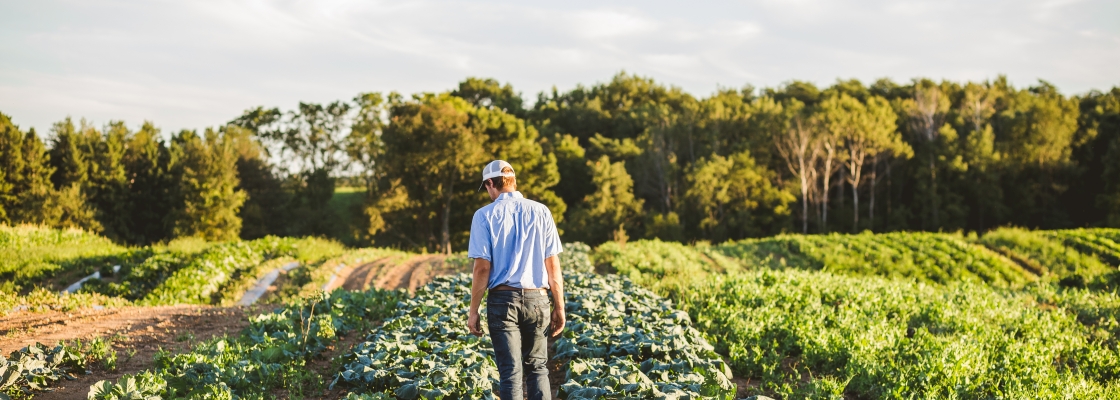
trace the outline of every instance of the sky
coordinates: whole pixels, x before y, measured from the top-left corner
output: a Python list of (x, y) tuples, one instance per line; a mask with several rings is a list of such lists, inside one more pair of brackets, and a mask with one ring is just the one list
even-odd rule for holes
[(322, 0), (318, 1), (204, 0), (0, 0), (0, 110), (23, 129), (33, 127), (45, 135), (52, 124), (68, 116), (99, 126), (118, 119), (135, 128), (148, 119), (167, 132), (221, 125), (255, 106), (295, 108), (299, 102), (327, 102), (350, 99), (361, 92), (437, 92), (451, 89), (467, 76), (491, 77), (511, 84), (529, 100), (540, 92), (605, 82), (620, 71), (650, 77), (703, 98), (720, 88), (775, 87), (795, 79), (826, 86), (840, 79), (856, 78), (868, 83), (884, 77), (903, 83), (917, 77), (979, 82), (1005, 74), (1015, 86), (1029, 86), (1044, 78), (1068, 95), (1120, 86), (1120, 0), (981, 0), (889, 1), (866, 0), (648, 1), (395, 1)]

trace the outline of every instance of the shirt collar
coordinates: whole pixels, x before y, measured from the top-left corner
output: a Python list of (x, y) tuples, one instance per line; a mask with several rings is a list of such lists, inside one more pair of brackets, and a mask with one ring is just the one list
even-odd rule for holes
[(519, 191), (513, 191), (511, 192), (505, 192), (500, 194), (494, 202), (501, 201), (507, 199), (514, 198), (512, 199), (525, 198)]

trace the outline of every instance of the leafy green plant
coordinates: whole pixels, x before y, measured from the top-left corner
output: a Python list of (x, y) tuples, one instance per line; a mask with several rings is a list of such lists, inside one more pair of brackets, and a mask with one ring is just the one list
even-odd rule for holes
[(1074, 248), (1063, 245), (1061, 240), (1053, 240), (1045, 233), (1016, 228), (1001, 228), (984, 234), (977, 242), (995, 250), (1024, 265), (1040, 274), (1052, 275), (1064, 286), (1082, 287), (1096, 278), (1113, 270), (1091, 254), (1081, 253)]
[(584, 243), (580, 242), (571, 242), (563, 244), (564, 250), (558, 256), (563, 270), (566, 274), (568, 272), (575, 273), (590, 273), (594, 272), (594, 264), (591, 259), (591, 247)]
[(145, 371), (135, 375), (124, 375), (115, 384), (105, 380), (99, 381), (92, 386), (88, 396), (89, 400), (159, 400), (163, 398), (158, 395), (163, 392), (166, 384), (160, 376), (149, 371)]
[(652, 292), (616, 275), (601, 276), (586, 274), (576, 274), (566, 279), (566, 311), (570, 320), (568, 328), (555, 345), (556, 359), (567, 360), (566, 382), (560, 388), (561, 395), (568, 399), (675, 398), (695, 398), (732, 399), (736, 388), (731, 382), (731, 370), (700, 333), (692, 327), (689, 316)]
[(493, 352), (488, 335), (480, 338), (469, 334), (463, 315), (469, 298), (470, 278), (465, 274), (436, 278), (431, 284), (418, 290), (414, 297), (401, 302), (395, 316), (387, 320), (363, 342), (358, 344), (343, 361), (343, 369), (331, 383), (331, 387), (341, 384), (372, 394), (390, 395), (402, 399), (431, 398), (493, 398), (498, 379), (498, 373), (493, 361)]
[(875, 275), (944, 284), (962, 281), (984, 282), (990, 285), (1005, 287), (1020, 287), (1036, 280), (1037, 276), (1005, 257), (982, 246), (974, 245), (959, 234), (951, 234), (916, 232), (902, 232), (881, 234), (864, 233), (856, 235), (837, 234), (823, 235), (780, 235), (770, 238), (750, 239), (718, 245), (714, 248), (729, 256), (739, 258), (745, 265), (781, 269), (789, 267), (825, 271), (857, 276)]
[[(734, 394), (729, 369), (698, 332), (690, 327), (688, 316), (652, 293), (621, 277), (576, 273), (567, 276), (567, 302), (571, 325), (556, 343), (557, 358), (569, 364), (568, 381), (560, 390), (566, 398), (632, 398), (666, 396), (730, 399)], [(493, 398), (498, 384), (498, 377), (489, 336), (476, 337), (469, 334), (463, 316), (469, 300), (470, 275), (462, 274), (437, 279), (417, 292), (414, 298), (402, 302), (396, 315), (355, 347), (332, 384), (352, 387), (370, 398)]]
[(87, 275), (102, 268), (133, 258), (135, 250), (114, 244), (109, 239), (90, 233), (75, 229), (60, 230), (27, 225), (15, 226), (0, 225), (0, 247), (6, 256), (0, 259), (0, 292), (16, 293), (29, 288), (35, 284), (42, 284), (47, 280), (68, 272), (73, 272), (74, 276)]
[(73, 374), (86, 372), (86, 359), (73, 347), (61, 344), (51, 348), (38, 342), (11, 353), (8, 358), (0, 358), (0, 398), (13, 396), (18, 397), (31, 397), (35, 391), (44, 390), (60, 379), (73, 379)]
[[(760, 383), (762, 392), (782, 398), (809, 396), (831, 397), (837, 393), (856, 398), (1046, 398), (1070, 396), (1080, 398), (1114, 398), (1120, 394), (1120, 386), (1114, 383), (1120, 372), (1117, 349), (1071, 315), (1050, 303), (1037, 303), (1049, 286), (1031, 286), (1028, 291), (1009, 291), (971, 283), (939, 285), (876, 277), (852, 277), (817, 271), (764, 269), (726, 277), (716, 277), (679, 295), (679, 304), (695, 318), (697, 327), (716, 343), (719, 352), (728, 356), (735, 373)], [(1106, 317), (1101, 326), (1114, 331), (1117, 299), (1107, 294), (1112, 305), (1094, 315), (1089, 307), (1082, 308), (1086, 319)], [(1059, 304), (1087, 306), (1088, 299), (1074, 300), (1065, 292), (1050, 292)], [(1104, 300), (1086, 291), (1068, 292), (1100, 300)]]
[(91, 395), (109, 393), (135, 393), (142, 398), (153, 396), (172, 398), (188, 395), (197, 398), (255, 398), (267, 396), (270, 389), (286, 388), (304, 396), (310, 396), (316, 381), (306, 367), (309, 360), (337, 342), (340, 335), (359, 329), (392, 313), (393, 308), (403, 297), (402, 292), (375, 290), (352, 292), (339, 290), (290, 304), (273, 312), (250, 318), (250, 326), (239, 336), (218, 338), (197, 344), (190, 352), (181, 354), (157, 353), (152, 373), (151, 385), (136, 384), (137, 390), (131, 390), (127, 381), (119, 381), (115, 384), (101, 381), (91, 389)]
[(597, 264), (606, 265), (610, 269), (639, 283), (669, 289), (680, 286), (690, 286), (693, 282), (701, 280), (710, 273), (718, 273), (741, 268), (737, 260), (725, 256), (709, 247), (691, 246), (673, 242), (665, 242), (655, 239), (624, 243), (608, 242), (596, 249), (593, 260)]

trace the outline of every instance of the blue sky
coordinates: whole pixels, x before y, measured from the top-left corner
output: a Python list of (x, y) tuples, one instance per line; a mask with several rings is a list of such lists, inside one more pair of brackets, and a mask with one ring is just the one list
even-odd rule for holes
[(493, 77), (510, 83), (528, 99), (554, 86), (561, 90), (604, 81), (623, 69), (704, 97), (720, 87), (775, 86), (796, 78), (827, 86), (839, 78), (869, 81), (885, 76), (900, 82), (916, 77), (958, 80), (986, 80), (1003, 73), (1021, 87), (1045, 78), (1068, 94), (1120, 85), (1120, 2), (1099, 0), (929, 1), (822, 0), (677, 2), (639, 1), (630, 2), (426, 1), (392, 2), (339, 0), (320, 1), (0, 0), (0, 109), (23, 128), (34, 127), (44, 135), (50, 124), (67, 116), (86, 118), (97, 125), (120, 119), (135, 127), (149, 119), (166, 131), (220, 125), (257, 104), (291, 109), (300, 101), (327, 102), (370, 91), (409, 93), (450, 89), (467, 76)]

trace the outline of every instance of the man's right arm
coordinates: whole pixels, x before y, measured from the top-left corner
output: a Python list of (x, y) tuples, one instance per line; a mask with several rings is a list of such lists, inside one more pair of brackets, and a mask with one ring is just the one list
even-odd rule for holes
[(491, 264), (487, 259), (477, 258), (474, 261), (472, 287), (468, 320), (468, 327), (471, 333), (477, 336), (482, 336), (481, 323), (479, 309), (481, 305), (481, 301), (487, 289), (490, 274)]
[(550, 336), (556, 337), (562, 332), (566, 322), (564, 295), (563, 279), (560, 262), (557, 255), (553, 255), (545, 260), (545, 266), (548, 276), (549, 289), (553, 298), (553, 310), (551, 316), (551, 325)]

